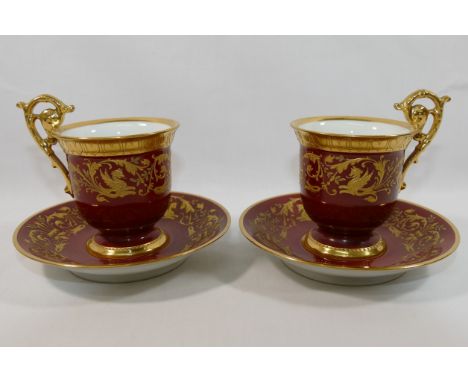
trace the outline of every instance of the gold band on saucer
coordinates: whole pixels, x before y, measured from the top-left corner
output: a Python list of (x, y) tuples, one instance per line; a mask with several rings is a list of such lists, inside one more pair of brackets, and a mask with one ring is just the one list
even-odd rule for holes
[(94, 237), (88, 240), (86, 245), (88, 249), (91, 254), (98, 257), (113, 258), (127, 258), (137, 256), (139, 256), (150, 253), (166, 244), (168, 240), (168, 236), (161, 230), (161, 234), (155, 239), (149, 242), (142, 244), (134, 246), (122, 247), (115, 247), (105, 246), (96, 242)]
[(387, 247), (385, 241), (380, 237), (376, 243), (368, 247), (354, 248), (344, 248), (336, 247), (324, 244), (316, 240), (310, 232), (304, 236), (302, 241), (305, 248), (310, 251), (312, 250), (317, 251), (325, 258), (335, 260), (354, 260), (365, 259), (378, 256), (384, 253)]

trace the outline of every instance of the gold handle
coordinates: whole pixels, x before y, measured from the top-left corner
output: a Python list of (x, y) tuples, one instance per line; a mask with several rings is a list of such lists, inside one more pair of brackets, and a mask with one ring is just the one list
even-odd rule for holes
[[(65, 104), (58, 99), (50, 95), (40, 95), (32, 100), (28, 103), (18, 102), (17, 107), (21, 108), (24, 112), (26, 123), (29, 130), (35, 140), (41, 149), (49, 158), (54, 168), (59, 168), (64, 176), (66, 184), (65, 192), (73, 196), (69, 174), (67, 169), (54, 152), (52, 146), (57, 143), (57, 139), (51, 135), (52, 130), (60, 127), (64, 120), (65, 113), (74, 112), (74, 106)], [(38, 114), (34, 114), (33, 109), (40, 103), (47, 103), (52, 105), (56, 108), (48, 108), (43, 110)], [(43, 128), (47, 134), (47, 138), (42, 138), (37, 129), (35, 123), (38, 118), (41, 123)]]
[[(404, 113), (406, 120), (416, 129), (416, 133), (413, 138), (418, 143), (413, 151), (406, 160), (403, 166), (401, 189), (405, 189), (406, 185), (404, 179), (410, 165), (417, 162), (419, 157), (433, 139), (439, 128), (442, 120), (444, 104), (452, 99), (449, 96), (437, 97), (433, 92), (423, 89), (413, 92), (400, 103), (394, 104), (395, 109), (400, 110)], [(412, 105), (417, 99), (429, 99), (435, 106), (430, 109), (420, 104)], [(432, 117), (432, 125), (427, 133), (423, 133), (423, 129), (430, 114)]]

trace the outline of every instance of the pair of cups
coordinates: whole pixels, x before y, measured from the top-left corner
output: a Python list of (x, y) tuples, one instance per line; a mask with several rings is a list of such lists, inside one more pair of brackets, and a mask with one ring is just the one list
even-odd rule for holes
[[(305, 211), (316, 224), (314, 229), (305, 236), (303, 245), (315, 254), (334, 261), (360, 260), (381, 255), (387, 250), (384, 240), (373, 231), (390, 216), (400, 190), (405, 187), (403, 179), (410, 164), (415, 163), (421, 153), (431, 141), (440, 126), (444, 105), (450, 98), (445, 96), (440, 98), (430, 91), (418, 90), (394, 106), (403, 111), (407, 122), (376, 118), (332, 116), (304, 118), (293, 121), (292, 125), (301, 145), (301, 194)], [(27, 125), (32, 135), (54, 166), (62, 170), (66, 183), (65, 191), (75, 198), (78, 209), (85, 220), (99, 232), (87, 242), (89, 252), (100, 257), (120, 258), (142, 256), (159, 248), (167, 242), (166, 234), (155, 226), (168, 208), (171, 188), (170, 149), (178, 123), (172, 120), (159, 118), (122, 118), (87, 121), (62, 126), (65, 114), (75, 110), (51, 95), (40, 95), (27, 104), (22, 102), (17, 104), (24, 112)], [(68, 169), (53, 152), (53, 146), (58, 142), (67, 155)], [(417, 141), (416, 147), (405, 161), (405, 151), (412, 139)], [(44, 139), (35, 128), (38, 119), (48, 136)], [(433, 108), (414, 103), (422, 98), (433, 102)], [(432, 125), (428, 133), (422, 133), (428, 117), (432, 117)], [(33, 112), (37, 105), (44, 103), (52, 105), (38, 113)]]

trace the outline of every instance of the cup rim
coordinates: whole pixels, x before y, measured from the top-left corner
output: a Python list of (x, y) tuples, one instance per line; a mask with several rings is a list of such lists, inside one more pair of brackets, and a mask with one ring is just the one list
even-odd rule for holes
[[(180, 127), (179, 123), (172, 119), (156, 117), (119, 117), (115, 118), (107, 118), (82, 121), (63, 125), (56, 129), (51, 131), (51, 135), (59, 140), (74, 141), (83, 141), (94, 142), (107, 141), (105, 142), (114, 141), (119, 141), (131, 139), (145, 138), (174, 131)], [(97, 125), (106, 123), (121, 122), (130, 122), (128, 121), (154, 122), (168, 125), (168, 128), (154, 132), (134, 134), (122, 136), (90, 137), (85, 137), (63, 136), (63, 132), (73, 128), (91, 125)]]
[[(294, 120), (290, 122), (290, 126), (297, 131), (309, 134), (312, 134), (324, 137), (330, 136), (333, 137), (352, 138), (369, 139), (371, 140), (376, 139), (380, 139), (412, 136), (416, 133), (416, 129), (411, 124), (407, 122), (397, 120), (382, 118), (365, 116), (329, 115), (327, 116), (321, 116), (305, 117)], [(307, 130), (301, 127), (303, 124), (313, 122), (326, 121), (328, 120), (362, 121), (382, 123), (399, 126), (408, 129), (408, 132), (403, 134), (378, 134), (374, 135), (352, 134), (330, 133)]]

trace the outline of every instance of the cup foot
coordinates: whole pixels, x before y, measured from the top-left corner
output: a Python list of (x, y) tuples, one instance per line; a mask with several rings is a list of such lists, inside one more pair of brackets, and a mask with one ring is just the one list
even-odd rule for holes
[(314, 238), (312, 233), (308, 232), (302, 239), (303, 246), (309, 251), (319, 256), (329, 260), (342, 261), (363, 260), (376, 257), (385, 253), (387, 247), (385, 241), (379, 236), (377, 241), (373, 244), (369, 246), (363, 247), (345, 248), (347, 247), (337, 247), (327, 244), (322, 243)]
[(97, 257), (106, 258), (127, 259), (131, 257), (140, 257), (153, 252), (153, 251), (162, 247), (168, 242), (168, 236), (161, 230), (158, 227), (159, 235), (155, 238), (147, 242), (131, 246), (111, 246), (100, 243), (96, 240), (96, 236), (94, 236), (88, 240), (86, 245), (90, 254)]

